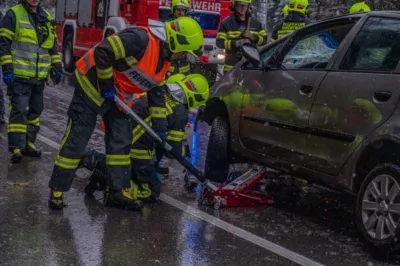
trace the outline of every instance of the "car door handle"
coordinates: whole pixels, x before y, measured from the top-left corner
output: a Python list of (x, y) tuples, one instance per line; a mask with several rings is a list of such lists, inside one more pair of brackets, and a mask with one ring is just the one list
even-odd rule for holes
[(374, 100), (378, 101), (379, 102), (385, 102), (389, 100), (391, 98), (392, 94), (391, 92), (383, 91), (375, 91), (374, 94)]
[(300, 87), (300, 91), (305, 94), (309, 94), (313, 89), (313, 86), (309, 85), (303, 85)]

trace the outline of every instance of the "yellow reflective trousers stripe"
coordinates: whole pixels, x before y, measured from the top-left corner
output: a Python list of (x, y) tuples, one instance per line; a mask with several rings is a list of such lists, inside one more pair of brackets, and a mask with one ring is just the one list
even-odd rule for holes
[(142, 149), (136, 149), (132, 148), (130, 153), (130, 157), (134, 159), (145, 160), (152, 160), (155, 154), (155, 152), (154, 150)]
[(8, 133), (26, 133), (27, 131), (27, 125), (21, 124), (9, 124), (8, 127)]
[(106, 163), (107, 165), (120, 166), (130, 165), (130, 155), (112, 154), (106, 154)]
[(68, 169), (75, 169), (78, 167), (80, 160), (81, 159), (74, 159), (63, 157), (58, 154), (57, 155), (55, 164), (61, 168)]
[(182, 141), (185, 135), (185, 132), (179, 131), (171, 130), (167, 132), (167, 136), (166, 139), (169, 140), (173, 141), (178, 142)]

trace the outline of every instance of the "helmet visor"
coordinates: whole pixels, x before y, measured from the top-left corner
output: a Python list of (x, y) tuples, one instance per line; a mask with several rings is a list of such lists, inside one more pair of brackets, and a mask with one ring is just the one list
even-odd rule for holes
[(166, 84), (167, 87), (169, 92), (173, 98), (182, 104), (187, 104), (187, 101), (186, 96), (182, 87), (177, 83), (172, 83), (174, 84)]

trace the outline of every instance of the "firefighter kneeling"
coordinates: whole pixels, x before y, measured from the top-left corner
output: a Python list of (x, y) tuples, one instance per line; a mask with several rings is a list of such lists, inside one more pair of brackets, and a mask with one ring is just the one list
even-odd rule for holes
[[(209, 94), (208, 82), (201, 74), (193, 74), (186, 77), (182, 74), (177, 74), (170, 77), (165, 85), (166, 93), (165, 97), (166, 101), (168, 126), (167, 129), (167, 142), (176, 150), (183, 150), (182, 141), (184, 137), (186, 124), (188, 120), (188, 111), (199, 106), (204, 106), (208, 98)], [(160, 194), (160, 182), (156, 174), (154, 153), (155, 151), (155, 146), (154, 142), (141, 126), (133, 121), (133, 134), (131, 154), (132, 176), (131, 178), (133, 187), (131, 191), (133, 198), (147, 202), (155, 202), (158, 198)], [(84, 190), (86, 194), (91, 195), (97, 190), (104, 190), (106, 187), (107, 174), (106, 167), (106, 155), (98, 152), (94, 150), (88, 149), (81, 159), (81, 166), (93, 171), (89, 183)], [(134, 102), (131, 109), (151, 126), (151, 119), (149, 109), (147, 96), (144, 95)]]
[(60, 209), (64, 208), (63, 193), (69, 190), (82, 155), (95, 128), (98, 113), (102, 116), (106, 129), (105, 139), (106, 149), (106, 167), (109, 178), (108, 183), (109, 192), (107, 196), (107, 204), (117, 205), (130, 210), (141, 210), (142, 203), (133, 199), (129, 193), (131, 172), (130, 157), (132, 135), (131, 124), (127, 115), (118, 108), (114, 101), (117, 89), (128, 103), (138, 94), (146, 92), (149, 100), (149, 108), (150, 118), (154, 128), (161, 138), (165, 141), (167, 124), (164, 91), (163, 86), (159, 86), (163, 81), (170, 65), (171, 56), (175, 53), (186, 52), (194, 55), (193, 51), (201, 48), (204, 41), (202, 31), (198, 23), (189, 17), (183, 17), (176, 20), (164, 23), (156, 21), (149, 21), (149, 27), (136, 27), (128, 28), (115, 35), (108, 38), (91, 50), (77, 62), (77, 67), (75, 74), (78, 82), (68, 111), (69, 120), (65, 135), (61, 143), (49, 185), (51, 192), (49, 200), (49, 207), (53, 209)]

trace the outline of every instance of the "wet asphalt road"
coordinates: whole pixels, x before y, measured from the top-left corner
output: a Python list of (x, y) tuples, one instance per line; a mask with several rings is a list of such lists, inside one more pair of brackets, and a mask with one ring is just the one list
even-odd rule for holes
[[(153, 205), (148, 205), (140, 212), (131, 212), (102, 206), (102, 193), (97, 193), (94, 198), (85, 197), (83, 192), (89, 173), (84, 170), (78, 171), (72, 188), (66, 195), (67, 208), (60, 212), (51, 211), (47, 208), (48, 190), (47, 185), (60, 141), (63, 136), (67, 119), (66, 112), (74, 88), (60, 85), (56, 87), (47, 87), (45, 94), (45, 110), (41, 118), (41, 130), (37, 145), (45, 151), (42, 159), (25, 158), (19, 166), (10, 164), (7, 149), (6, 126), (0, 126), (0, 146), (3, 156), (0, 156), (0, 265), (231, 265), (297, 265), (296, 261), (304, 265), (399, 265), (398, 251), (378, 255), (368, 249), (358, 238), (352, 222), (352, 197), (314, 185), (309, 185), (307, 194), (300, 195), (280, 181), (274, 186), (277, 197), (277, 205), (268, 206), (214, 210), (210, 207), (197, 205), (196, 192), (189, 192), (184, 189), (180, 166), (170, 161), (163, 162), (171, 167), (172, 173), (164, 180), (162, 201)], [(193, 160), (200, 168), (203, 164), (207, 141), (208, 127), (202, 123), (193, 137)], [(89, 145), (103, 151), (103, 135), (99, 128), (95, 132)]]

